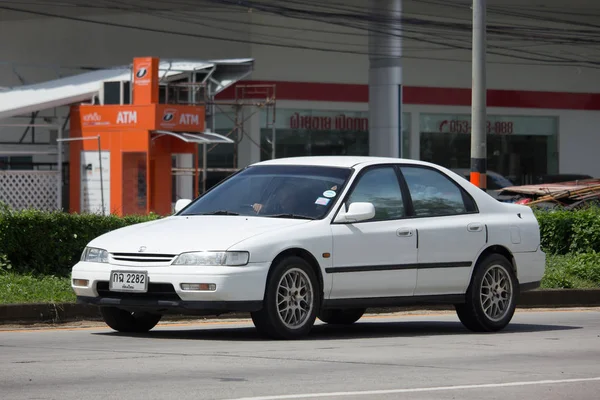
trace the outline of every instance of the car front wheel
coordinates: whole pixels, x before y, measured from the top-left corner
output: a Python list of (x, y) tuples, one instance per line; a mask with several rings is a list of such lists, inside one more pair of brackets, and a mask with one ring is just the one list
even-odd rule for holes
[(144, 312), (131, 312), (113, 307), (100, 307), (100, 313), (105, 323), (111, 328), (119, 332), (132, 333), (140, 333), (147, 332), (156, 326), (161, 319), (163, 315)]
[(274, 266), (267, 283), (263, 309), (251, 314), (254, 325), (261, 333), (276, 339), (296, 339), (308, 334), (315, 322), (317, 311), (320, 307), (320, 298), (318, 281), (315, 272), (305, 260), (299, 257), (291, 256), (283, 259)]
[(472, 331), (479, 332), (488, 332), (499, 331), (506, 327), (511, 320), (514, 314), (518, 297), (518, 283), (512, 265), (504, 256), (497, 254), (492, 254), (481, 261), (476, 267), (473, 278), (466, 295), (466, 302), (455, 306), (458, 317), (465, 327)]

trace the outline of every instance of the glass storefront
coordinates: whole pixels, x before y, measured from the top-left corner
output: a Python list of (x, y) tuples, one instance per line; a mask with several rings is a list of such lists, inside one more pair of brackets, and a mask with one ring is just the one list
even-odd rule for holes
[[(304, 156), (339, 155), (355, 155), (364, 156), (369, 155), (368, 112), (358, 112), (319, 110), (278, 109), (276, 117), (275, 130), (267, 126), (266, 114), (261, 115), (261, 146), (264, 150), (261, 154), (261, 160), (270, 159), (272, 154), (272, 139), (275, 131), (275, 158)], [(403, 131), (403, 157), (409, 157), (410, 141), (410, 117), (409, 113), (403, 113), (402, 127)]]
[[(558, 117), (518, 116), (497, 116), (489, 115), (487, 121), (487, 169), (508, 177), (515, 185), (532, 183), (537, 176), (558, 173)], [(471, 116), (467, 114), (420, 114), (420, 159), (454, 169), (470, 169), (471, 125)]]

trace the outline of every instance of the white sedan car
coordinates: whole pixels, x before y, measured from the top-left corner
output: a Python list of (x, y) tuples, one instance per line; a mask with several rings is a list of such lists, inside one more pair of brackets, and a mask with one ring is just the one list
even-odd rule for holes
[(541, 248), (538, 222), (529, 207), (499, 202), (452, 171), (430, 163), (392, 158), (358, 157), (301, 157), (267, 161), (248, 166), (193, 201), (179, 202), (174, 216), (114, 230), (91, 241), (72, 270), (72, 286), (80, 303), (97, 304), (107, 325), (120, 332), (141, 332), (151, 330), (165, 313), (211, 315), (235, 311), (250, 312), (256, 329), (273, 338), (293, 339), (308, 334), (317, 318), (329, 324), (350, 324), (360, 319), (368, 307), (426, 304), (452, 304), (464, 326), (473, 331), (499, 331), (513, 318), (519, 292), (539, 287), (545, 268), (545, 255)]

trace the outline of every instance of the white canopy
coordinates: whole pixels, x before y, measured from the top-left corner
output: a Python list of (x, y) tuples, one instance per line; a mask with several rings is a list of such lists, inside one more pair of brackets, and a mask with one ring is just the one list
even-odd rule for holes
[(225, 136), (212, 132), (193, 133), (177, 132), (168, 131), (160, 130), (156, 130), (152, 132), (158, 134), (157, 138), (161, 136), (166, 135), (172, 136), (182, 140), (188, 143), (208, 144), (227, 143), (234, 143), (233, 140)]
[[(73, 76), (31, 85), (24, 85), (0, 92), (0, 119), (8, 118), (62, 106), (88, 101), (100, 93), (104, 82), (111, 81), (131, 81), (131, 66), (120, 67), (89, 72)], [(217, 94), (238, 81), (248, 76), (253, 71), (254, 59), (233, 59), (231, 60), (197, 61), (177, 60), (162, 60), (159, 65), (159, 78), (168, 80), (186, 73), (195, 72), (203, 72), (207, 74), (212, 94)]]

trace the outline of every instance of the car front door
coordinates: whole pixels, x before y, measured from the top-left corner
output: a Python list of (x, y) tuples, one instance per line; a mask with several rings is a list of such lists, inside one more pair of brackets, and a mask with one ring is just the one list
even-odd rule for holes
[(412, 295), (416, 284), (417, 238), (410, 221), (406, 220), (406, 210), (396, 166), (384, 166), (372, 167), (361, 172), (351, 190), (349, 196), (342, 207), (347, 207), (354, 202), (371, 202), (375, 207), (375, 217), (370, 220), (354, 223), (333, 223), (331, 227), (333, 236), (333, 265), (325, 271), (333, 277), (333, 283), (330, 299), (339, 299), (408, 296)]
[(468, 286), (473, 263), (486, 243), (486, 226), (482, 216), (477, 210), (475, 202), (467, 192), (441, 171), (423, 166), (402, 166), (400, 170), (408, 188), (411, 200), (413, 223), (418, 239), (418, 268), (417, 281), (414, 296), (454, 294), (464, 293)]

